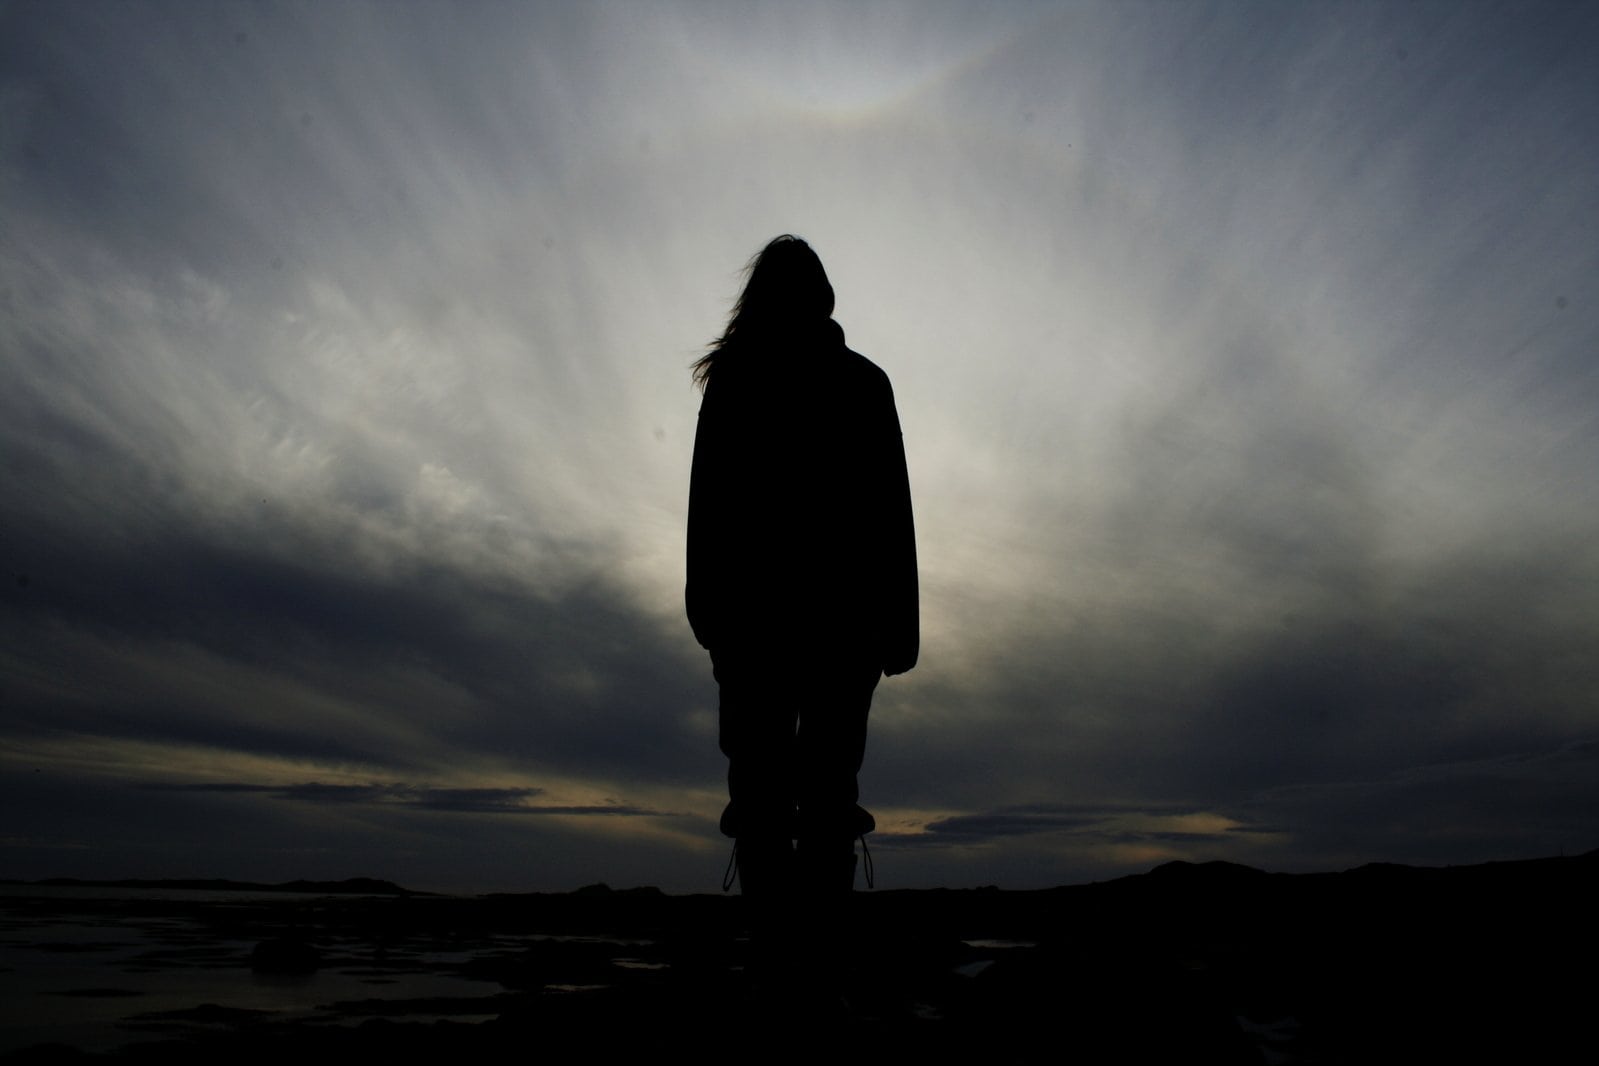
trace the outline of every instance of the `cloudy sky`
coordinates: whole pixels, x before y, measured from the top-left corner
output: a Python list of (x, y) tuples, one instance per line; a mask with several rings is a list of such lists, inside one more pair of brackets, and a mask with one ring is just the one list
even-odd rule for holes
[(637, 3), (3, 3), (0, 24), (0, 876), (389, 877), (423, 889), (566, 889), (594, 881), (714, 892), (729, 848), (714, 824), (724, 799), (712, 678), (681, 612), (686, 493), (698, 399), (687, 368), (723, 324), (744, 260), (777, 232), (805, 235), (829, 266), (848, 340), (893, 377), (909, 456), (922, 568), (923, 662), (879, 689), (863, 786), (882, 886), (1041, 885), (1115, 876), (1173, 858), (1224, 858), (1282, 871), (1535, 857), (1599, 846), (1599, 15), (1586, 4)]

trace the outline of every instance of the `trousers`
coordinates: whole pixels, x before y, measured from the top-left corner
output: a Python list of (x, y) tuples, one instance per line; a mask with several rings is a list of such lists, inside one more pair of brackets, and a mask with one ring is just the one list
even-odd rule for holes
[(882, 673), (879, 667), (847, 659), (831, 661), (777, 661), (761, 655), (712, 652), (713, 672), (719, 687), (719, 746), (728, 759), (729, 803), (722, 820), (722, 832), (741, 840), (851, 841), (860, 831), (858, 775), (864, 759), (870, 703)]

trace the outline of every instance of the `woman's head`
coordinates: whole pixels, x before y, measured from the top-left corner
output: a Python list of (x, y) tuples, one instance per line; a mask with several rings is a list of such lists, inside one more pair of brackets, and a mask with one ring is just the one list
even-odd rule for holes
[(831, 317), (834, 305), (834, 293), (820, 259), (805, 240), (789, 233), (774, 238), (746, 264), (744, 286), (734, 305), (727, 327), (708, 353), (694, 364), (694, 380), (705, 386), (718, 354), (749, 343), (778, 343), (819, 330)]
[(805, 240), (785, 233), (772, 240), (751, 260), (746, 269), (747, 281), (734, 309), (730, 326), (738, 324), (740, 319), (761, 326), (802, 324), (824, 320), (831, 316), (834, 304), (834, 294), (820, 259)]

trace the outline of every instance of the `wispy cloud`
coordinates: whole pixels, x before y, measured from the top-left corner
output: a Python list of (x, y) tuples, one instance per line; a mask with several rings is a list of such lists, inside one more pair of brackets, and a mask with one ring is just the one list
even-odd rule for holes
[[(923, 573), (924, 661), (878, 691), (863, 789), (868, 807), (936, 813), (903, 830), (907, 870), (929, 882), (1059, 880), (1180, 853), (1297, 866), (1411, 856), (1463, 859), (1575, 846), (1592, 792), (1574, 767), (1598, 733), (1599, 515), (1599, 305), (1593, 301), (1599, 18), (1580, 5), (1537, 5), (1532, 17), (1477, 5), (805, 5), (367, 5), (183, 8), (132, 3), (0, 9), (0, 497), (5, 506), (0, 618), (8, 827), (22, 864), (68, 841), (109, 867), (203, 854), (229, 817), (245, 821), (295, 877), (333, 855), (416, 855), (414, 870), (473, 868), (469, 844), (496, 878), (550, 877), (550, 854), (683, 887), (711, 884), (720, 775), (713, 683), (681, 617), (683, 514), (696, 403), (685, 369), (725, 315), (740, 263), (774, 232), (803, 232), (828, 262), (849, 339), (893, 376), (910, 460)], [(519, 813), (625, 814), (578, 842), (559, 819), (499, 819)], [(117, 798), (133, 831), (110, 835), (92, 814)]]

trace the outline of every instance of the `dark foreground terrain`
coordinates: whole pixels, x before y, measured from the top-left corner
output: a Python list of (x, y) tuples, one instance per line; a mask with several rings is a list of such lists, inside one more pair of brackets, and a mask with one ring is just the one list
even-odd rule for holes
[(162, 892), (136, 888), (91, 893), (46, 886), (10, 886), (0, 900), (7, 1062), (285, 1063), (304, 1057), (325, 1061), (631, 1061), (686, 1054), (712, 1061), (1198, 1063), (1347, 1063), (1552, 1060), (1589, 1052), (1599, 851), (1584, 856), (1439, 869), (1373, 865), (1338, 874), (1280, 875), (1227, 864), (1169, 864), (1134, 878), (1034, 892), (979, 890), (856, 893), (848, 926), (807, 935), (811, 971), (786, 986), (751, 987), (742, 899), (592, 888), (571, 894), (480, 897), (295, 893)]

